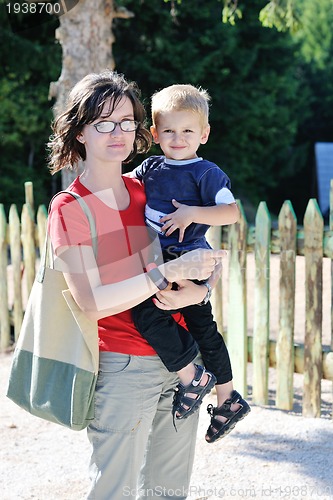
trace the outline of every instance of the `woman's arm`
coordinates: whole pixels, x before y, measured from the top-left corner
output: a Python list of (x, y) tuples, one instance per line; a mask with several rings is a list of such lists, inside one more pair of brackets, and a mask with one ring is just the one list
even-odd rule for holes
[[(199, 285), (187, 280), (182, 280), (177, 282), (178, 288), (177, 290), (163, 291), (159, 291), (156, 295), (156, 299), (153, 299), (154, 303), (159, 309), (168, 310), (178, 309), (202, 302), (207, 293), (207, 287), (204, 285)], [(222, 264), (220, 260), (219, 262), (215, 267), (213, 272), (208, 280), (208, 282), (213, 289), (221, 276), (222, 270)], [(223, 255), (227, 255), (225, 251)]]
[[(57, 251), (56, 267), (64, 272), (65, 279), (72, 294), (78, 305), (90, 319), (95, 320), (124, 311), (131, 308), (159, 291), (145, 272), (131, 278), (112, 284), (102, 284), (93, 251), (90, 246), (76, 246), (74, 247), (61, 247)], [(176, 259), (159, 266), (160, 271), (170, 281), (178, 282), (185, 279), (197, 279), (201, 280), (209, 278), (217, 265), (226, 253), (221, 250), (211, 250), (201, 249), (189, 252)]]

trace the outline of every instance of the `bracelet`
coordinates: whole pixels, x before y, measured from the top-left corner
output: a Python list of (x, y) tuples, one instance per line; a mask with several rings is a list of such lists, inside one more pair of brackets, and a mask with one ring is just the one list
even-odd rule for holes
[(162, 291), (167, 289), (170, 290), (172, 286), (172, 285), (160, 271), (155, 263), (151, 263), (146, 266), (147, 273), (152, 282), (155, 284), (158, 289)]
[(211, 297), (212, 293), (212, 289), (211, 285), (207, 282), (203, 283), (202, 284), (207, 288), (207, 292), (206, 295), (203, 300), (199, 303), (196, 305), (201, 306), (206, 305), (209, 301)]

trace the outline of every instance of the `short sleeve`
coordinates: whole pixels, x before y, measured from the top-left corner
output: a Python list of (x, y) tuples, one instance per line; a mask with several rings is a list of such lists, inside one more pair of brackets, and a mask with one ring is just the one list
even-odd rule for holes
[(236, 202), (231, 191), (231, 183), (229, 178), (216, 164), (212, 164), (202, 175), (199, 181), (199, 188), (203, 206), (209, 206), (221, 204), (230, 204)]
[(48, 221), (48, 229), (52, 245), (54, 251), (63, 246), (72, 246), (85, 245), (92, 246), (89, 223), (78, 201), (69, 194), (64, 193), (57, 196), (52, 200)]
[(160, 156), (153, 155), (146, 159), (137, 167), (133, 170), (133, 173), (137, 179), (141, 180), (144, 184), (145, 180), (145, 177), (149, 170), (159, 164), (162, 157)]
[(146, 160), (139, 165), (133, 170), (133, 174), (136, 176), (134, 177), (142, 181), (144, 180), (145, 173), (146, 173), (149, 167), (148, 160)]

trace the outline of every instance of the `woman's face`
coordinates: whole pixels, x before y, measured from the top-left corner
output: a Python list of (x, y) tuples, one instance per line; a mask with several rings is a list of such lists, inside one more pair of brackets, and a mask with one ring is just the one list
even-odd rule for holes
[[(76, 138), (84, 145), (86, 150), (86, 162), (90, 162), (115, 163), (120, 164), (128, 157), (132, 150), (135, 138), (136, 131), (123, 131), (120, 127), (119, 122), (128, 121), (134, 121), (134, 114), (132, 102), (128, 97), (123, 97), (119, 102), (111, 114), (112, 106), (112, 101), (108, 100), (104, 105), (100, 117), (90, 124), (85, 125), (81, 133)], [(118, 123), (112, 132), (102, 133), (96, 130), (95, 125), (110, 121)], [(103, 124), (99, 126), (103, 129)]]

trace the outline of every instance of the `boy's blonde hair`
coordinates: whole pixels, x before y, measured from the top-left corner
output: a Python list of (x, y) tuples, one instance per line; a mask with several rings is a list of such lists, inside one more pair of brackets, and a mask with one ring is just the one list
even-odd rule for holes
[(210, 97), (207, 91), (201, 88), (202, 87), (197, 88), (189, 84), (174, 84), (159, 91), (153, 94), (151, 102), (152, 122), (155, 127), (159, 116), (165, 112), (174, 111), (190, 111), (199, 115), (203, 126), (208, 125), (209, 109), (209, 105)]

